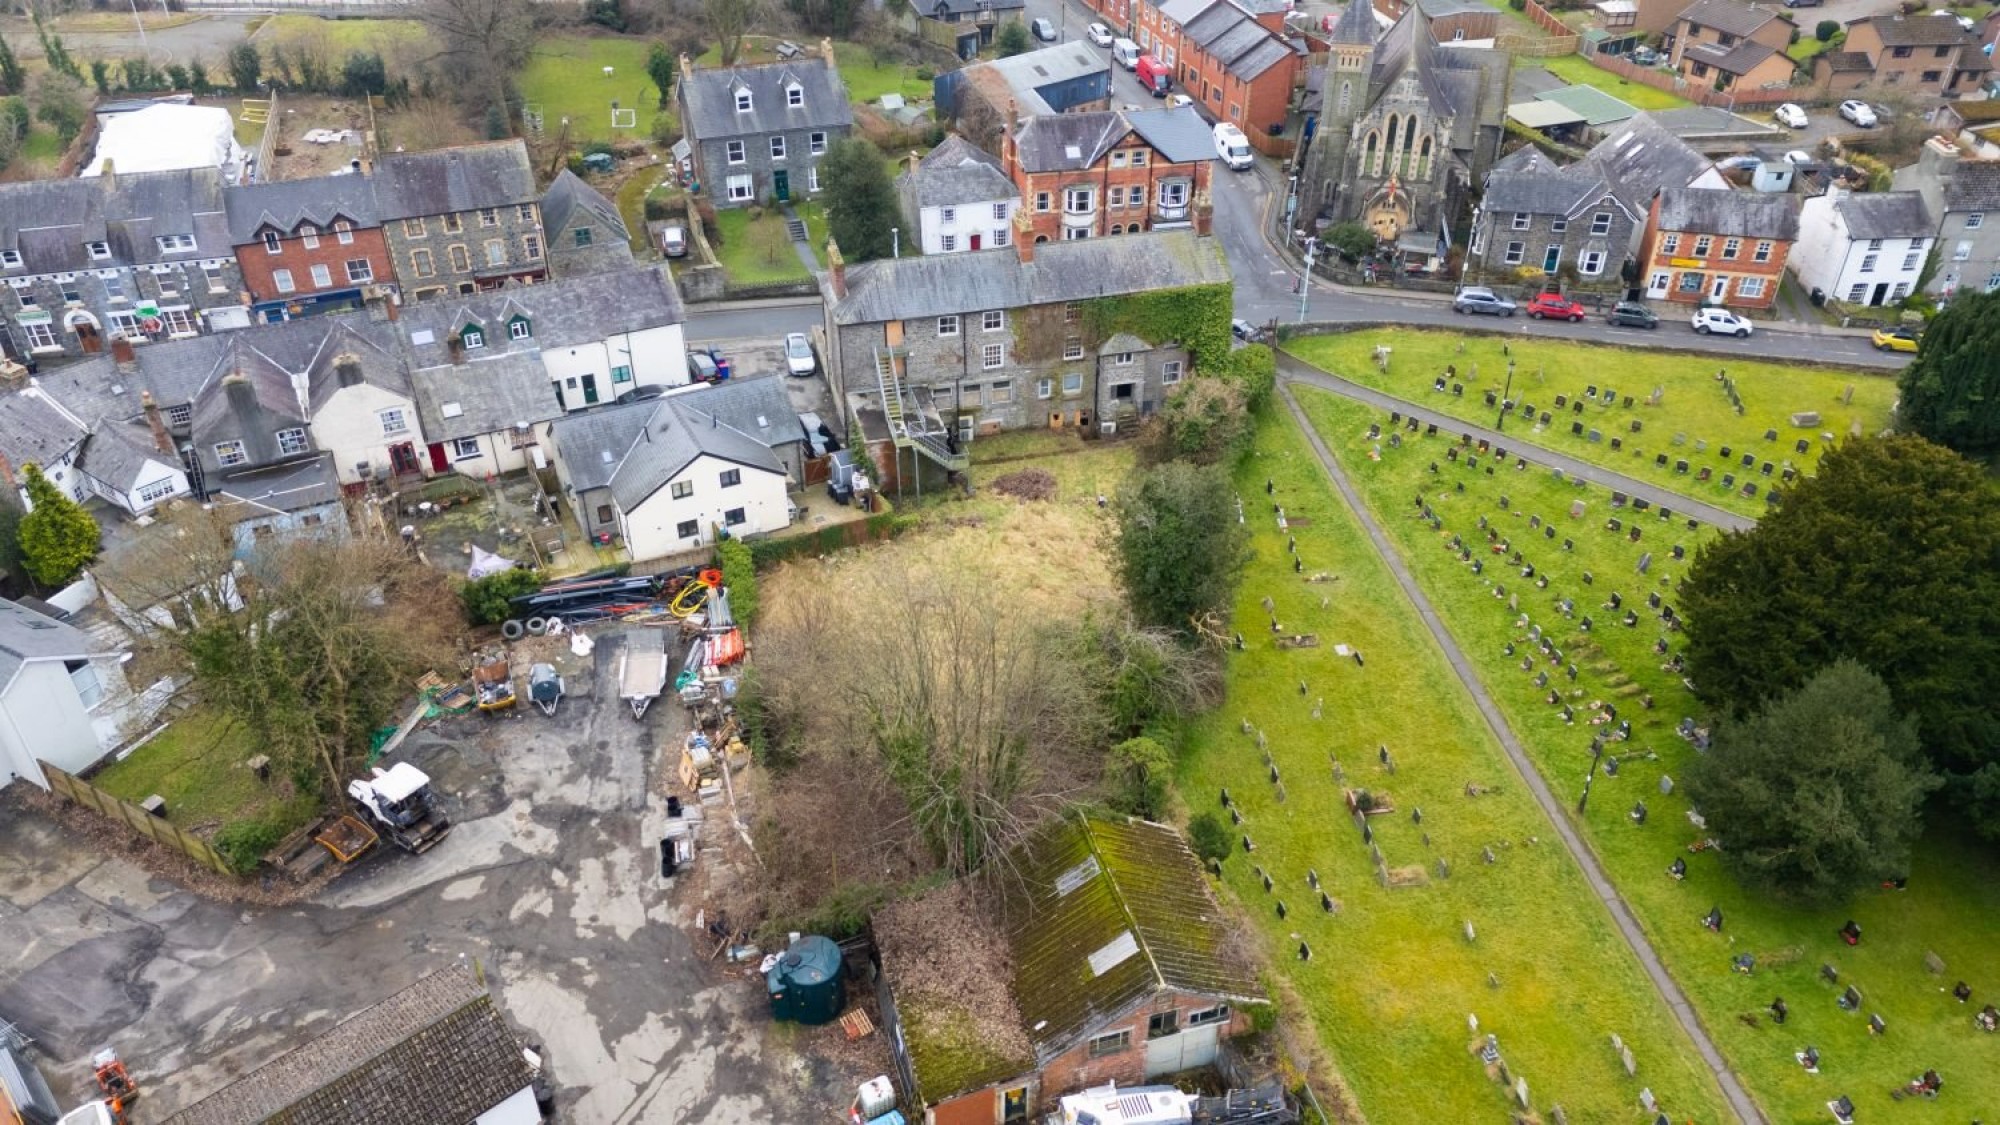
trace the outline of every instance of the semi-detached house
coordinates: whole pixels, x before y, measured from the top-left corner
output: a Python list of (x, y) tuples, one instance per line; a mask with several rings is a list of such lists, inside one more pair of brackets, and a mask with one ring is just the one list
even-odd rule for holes
[(853, 126), (852, 112), (834, 60), (831, 41), (822, 40), (820, 54), (778, 62), (700, 70), (683, 54), (677, 96), (682, 123), (692, 148), (693, 172), (716, 206), (726, 208), (803, 197), (820, 191), (819, 164), (830, 146), (848, 136)]
[(1034, 117), (1009, 135), (1001, 155), (1003, 167), (1015, 184), (1029, 238), (1036, 242), (1064, 241), (1158, 230), (1184, 229), (1193, 225), (1196, 200), (1207, 196), (1216, 153), (1208, 126), (1191, 106), (1168, 109), (1110, 111)]
[(1798, 209), (1790, 196), (1698, 188), (1662, 190), (1654, 199), (1642, 239), (1640, 261), (1648, 298), (1695, 305), (1724, 304), (1735, 309), (1769, 310), (1776, 303), (1777, 291), (1799, 231)]
[(1917, 289), (1929, 258), (1937, 226), (1921, 194), (1914, 191), (1855, 193), (1837, 186), (1825, 194), (1807, 199), (1800, 206), (1798, 239), (1790, 263), (1803, 287), (1850, 305), (1876, 307), (1898, 303)]

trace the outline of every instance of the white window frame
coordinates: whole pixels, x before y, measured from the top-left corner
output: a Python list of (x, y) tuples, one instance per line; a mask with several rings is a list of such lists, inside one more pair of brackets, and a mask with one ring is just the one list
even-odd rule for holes
[(389, 407), (377, 412), (382, 431), (384, 437), (396, 437), (410, 432), (405, 410), (400, 407)]
[(945, 234), (940, 236), (940, 240), (941, 250), (948, 253), (957, 251), (957, 236), (954, 234)]
[(1517, 212), (1512, 214), (1511, 229), (1517, 231), (1529, 230), (1531, 221), (1531, 214)]
[(1599, 276), (1602, 272), (1605, 259), (1605, 252), (1598, 250), (1586, 250), (1580, 254), (1578, 266), (1579, 273), (1585, 276)]
[(367, 258), (347, 260), (344, 265), (346, 278), (350, 284), (367, 284), (373, 282), (372, 264)]
[(808, 143), (808, 151), (810, 155), (823, 155), (827, 150), (827, 134), (821, 130), (809, 134)]
[(1063, 360), (1067, 362), (1081, 361), (1084, 357), (1085, 350), (1080, 339), (1071, 338), (1065, 342)]
[(773, 161), (786, 160), (786, 141), (784, 135), (774, 135), (769, 138), (770, 157)]
[(739, 486), (742, 480), (741, 471), (738, 467), (721, 471), (718, 476), (718, 487), (724, 489)]
[(195, 238), (191, 235), (183, 234), (160, 235), (157, 240), (159, 249), (162, 254), (175, 254), (191, 252), (198, 248)]
[(787, 86), (787, 108), (800, 108), (804, 106), (804, 91), (801, 85), (794, 83)]
[(1525, 243), (1521, 241), (1510, 241), (1506, 245), (1503, 257), (1503, 264), (1513, 266), (1522, 264), (1525, 257)]
[(323, 263), (316, 263), (310, 266), (310, 275), (315, 289), (331, 288), (333, 281), (330, 266)]
[(753, 200), (755, 195), (754, 178), (748, 174), (741, 174), (728, 177), (726, 181), (726, 189), (729, 200), (733, 202), (743, 202)]
[(484, 450), (477, 436), (452, 439), (452, 458), (455, 462), (476, 459), (484, 456)]
[(673, 481), (670, 486), (670, 498), (674, 500), (683, 500), (692, 497), (694, 490), (694, 481)]
[(1979, 229), (1983, 226), (1984, 212), (1971, 212), (1966, 215), (1963, 227), (1967, 230)]
[(1071, 397), (1082, 394), (1082, 374), (1078, 372), (1067, 372), (1062, 377), (1062, 392), (1065, 397)]
[(510, 339), (516, 341), (527, 340), (532, 337), (532, 330), (531, 323), (526, 319), (517, 317), (508, 322), (508, 335)]
[(1162, 383), (1169, 386), (1177, 384), (1182, 379), (1183, 361), (1179, 360), (1167, 360), (1162, 363)]
[(270, 255), (276, 255), (282, 253), (282, 239), (278, 232), (267, 230), (263, 233), (262, 240), (266, 253)]
[(1737, 296), (1745, 299), (1756, 300), (1762, 299), (1767, 282), (1763, 277), (1744, 276), (1737, 280)]
[(725, 157), (726, 163), (733, 166), (747, 163), (747, 142), (740, 140), (727, 140), (725, 144)]
[[(1037, 400), (1047, 400), (1052, 398), (1054, 393), (1054, 380), (1046, 376), (1037, 380), (1035, 386)], [(1996, 274), (1996, 278), (2000, 278), (2000, 274)], [(2000, 287), (2000, 282), (1995, 284)]]
[(299, 227), (298, 232), (304, 248), (309, 249), (317, 249), (319, 245), (319, 233), (317, 228), (310, 224), (304, 224)]
[(1005, 366), (1005, 345), (1001, 343), (991, 343), (982, 346), (981, 361), (983, 370), (997, 370)]
[(982, 313), (982, 331), (987, 332), (1003, 331), (1005, 327), (1005, 310), (987, 310)]
[(754, 107), (753, 97), (749, 89), (737, 89), (734, 95), (734, 101), (736, 112), (750, 112)]
[(1607, 235), (1610, 231), (1614, 215), (1610, 212), (1597, 212), (1593, 214), (1589, 234), (1600, 236)]
[(1740, 252), (1741, 246), (1741, 239), (1736, 237), (1727, 237), (1724, 241), (1721, 256), (1724, 260), (1734, 260)]
[(937, 317), (936, 334), (940, 337), (957, 337), (960, 333), (961, 318), (953, 313)]
[(342, 245), (351, 245), (354, 241), (354, 237), (352, 224), (345, 220), (337, 220), (333, 227), (337, 242)]
[(940, 221), (943, 223), (955, 223), (956, 219), (956, 208), (949, 206), (940, 207)]
[(278, 293), (285, 294), (295, 293), (297, 289), (292, 271), (283, 268), (272, 271), (272, 284)]

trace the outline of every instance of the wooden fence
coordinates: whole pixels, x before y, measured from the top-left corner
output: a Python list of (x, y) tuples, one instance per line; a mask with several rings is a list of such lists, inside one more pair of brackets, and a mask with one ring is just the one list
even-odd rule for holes
[(73, 803), (97, 813), (160, 845), (182, 852), (197, 863), (220, 874), (231, 876), (235, 874), (225, 859), (206, 842), (181, 830), (163, 818), (152, 816), (135, 804), (110, 794), (44, 761), (41, 767), (53, 792)]
[(1689, 82), (1671, 73), (1634, 64), (1623, 57), (1600, 54), (1584, 56), (1593, 65), (1623, 79), (1676, 95), (1703, 106), (1732, 111), (1773, 107), (1784, 102), (1810, 100), (1815, 93), (1811, 88), (1787, 86), (1775, 89), (1734, 90), (1721, 92)]
[(1558, 17), (1534, 0), (1526, 0), (1523, 12), (1529, 20), (1552, 35), (1569, 37), (1573, 39), (1577, 38), (1577, 31), (1561, 21)]

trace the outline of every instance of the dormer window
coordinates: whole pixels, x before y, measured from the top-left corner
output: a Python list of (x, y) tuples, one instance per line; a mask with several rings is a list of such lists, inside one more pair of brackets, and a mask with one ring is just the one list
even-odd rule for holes
[(302, 239), (304, 247), (308, 249), (316, 249), (319, 244), (319, 232), (316, 226), (309, 224), (303, 224), (297, 229)]
[(484, 344), (484, 338), (483, 329), (475, 325), (469, 325), (461, 331), (460, 340), (462, 347), (468, 351), (483, 348)]
[(343, 245), (352, 244), (354, 240), (352, 224), (345, 220), (337, 220), (334, 224), (333, 229), (336, 234), (338, 242)]
[(86, 248), (91, 259), (101, 261), (111, 259), (111, 252), (107, 243), (100, 241), (86, 243)]
[(753, 107), (751, 92), (746, 88), (738, 88), (735, 92), (735, 104), (737, 112), (749, 112)]
[(787, 105), (791, 108), (799, 108), (804, 106), (804, 92), (801, 85), (794, 83), (787, 86)]
[(0, 267), (11, 269), (21, 267), (24, 259), (18, 250), (0, 250)]
[(267, 253), (274, 255), (279, 254), (282, 248), (280, 235), (275, 231), (266, 230), (263, 234), (262, 241)]
[(510, 339), (518, 341), (530, 339), (532, 335), (531, 324), (527, 318), (518, 316), (509, 321), (508, 330)]
[(191, 235), (177, 234), (158, 236), (157, 241), (160, 252), (164, 254), (183, 253), (190, 252), (196, 249), (196, 239)]

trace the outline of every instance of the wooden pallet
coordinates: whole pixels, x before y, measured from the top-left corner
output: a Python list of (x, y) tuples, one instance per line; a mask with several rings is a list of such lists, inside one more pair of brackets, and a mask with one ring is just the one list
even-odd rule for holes
[(839, 1022), (849, 1041), (857, 1040), (873, 1033), (875, 1028), (868, 1014), (864, 1009), (856, 1008), (841, 1017)]

